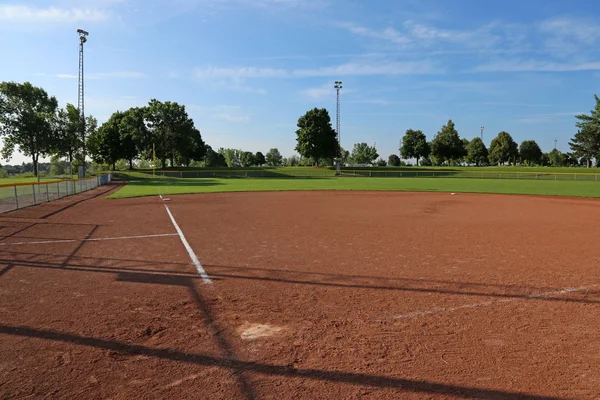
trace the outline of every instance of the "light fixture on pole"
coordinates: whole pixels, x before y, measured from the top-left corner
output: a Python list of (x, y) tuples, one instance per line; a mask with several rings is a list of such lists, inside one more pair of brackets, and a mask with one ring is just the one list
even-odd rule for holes
[(80, 132), (82, 140), (83, 150), (82, 165), (83, 163), (83, 177), (85, 177), (85, 160), (86, 156), (85, 127), (84, 97), (84, 45), (87, 41), (88, 32), (78, 28), (77, 32), (79, 36), (80, 43), (79, 50), (79, 66), (78, 89), (78, 108), (80, 119)]
[(480, 130), (481, 128), (481, 140), (483, 140), (483, 136), (484, 126), (481, 126)]
[(336, 132), (338, 136), (338, 140), (340, 144), (340, 148), (341, 146), (341, 142), (340, 121), (340, 91), (342, 88), (342, 82), (340, 81), (335, 81), (334, 87), (336, 90), (337, 95), (336, 108)]

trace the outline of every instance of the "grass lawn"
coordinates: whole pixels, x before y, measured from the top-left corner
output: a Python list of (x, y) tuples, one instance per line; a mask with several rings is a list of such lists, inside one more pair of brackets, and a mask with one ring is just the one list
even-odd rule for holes
[[(0, 185), (10, 185), (24, 183), (35, 183), (37, 182), (37, 178), (33, 177), (29, 177), (25, 178), (17, 177), (19, 178), (4, 178), (0, 179)], [(40, 178), (40, 182), (43, 182), (56, 181), (60, 179), (58, 178), (52, 177), (54, 178)]]
[(118, 198), (158, 195), (227, 192), (273, 191), (318, 190), (368, 190), (391, 191), (408, 191), (421, 192), (426, 191), (443, 192), (484, 193), (517, 194), (587, 197), (600, 197), (600, 182), (584, 181), (519, 180), (442, 178), (375, 178), (353, 177), (328, 177), (314, 178), (279, 178), (257, 179), (249, 178), (229, 179), (225, 178), (151, 179), (133, 181), (109, 197)]

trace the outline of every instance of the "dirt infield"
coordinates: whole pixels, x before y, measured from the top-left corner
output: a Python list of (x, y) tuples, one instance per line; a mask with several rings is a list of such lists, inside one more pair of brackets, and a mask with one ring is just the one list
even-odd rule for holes
[[(117, 200), (103, 199), (114, 186), (0, 216), (0, 398), (106, 399), (357, 399), (600, 399), (600, 255), (597, 242), (600, 202), (594, 200), (511, 196), (349, 192), (244, 193), (172, 196), (165, 203), (158, 197)], [(203, 282), (166, 210), (166, 205), (213, 283)]]

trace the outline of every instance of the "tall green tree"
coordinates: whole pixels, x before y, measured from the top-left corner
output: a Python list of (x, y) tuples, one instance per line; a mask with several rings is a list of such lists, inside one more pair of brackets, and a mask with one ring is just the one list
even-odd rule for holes
[(261, 166), (265, 164), (266, 164), (266, 159), (262, 152), (257, 152), (254, 156), (254, 161), (256, 166)]
[(466, 155), (466, 160), (468, 164), (473, 164), (477, 166), (486, 165), (489, 163), (488, 156), (488, 150), (480, 137), (475, 137), (470, 141), (466, 147), (467, 157)]
[(542, 157), (543, 153), (541, 149), (537, 143), (533, 140), (526, 140), (521, 143), (519, 150), (519, 154), (521, 161), (530, 165), (540, 164)]
[(237, 149), (226, 148), (219, 148), (218, 153), (222, 155), (226, 163), (226, 166), (230, 168), (237, 167), (241, 166), (241, 157), (242, 151)]
[(188, 115), (184, 106), (177, 103), (168, 101), (161, 102), (153, 98), (146, 109), (146, 125), (150, 134), (150, 141), (155, 146), (157, 158), (161, 161), (162, 167), (165, 168), (168, 160), (173, 168), (177, 159), (190, 158), (193, 151), (194, 138), (198, 133), (194, 126), (194, 122)]
[(321, 109), (315, 108), (310, 110), (298, 120), (296, 133), (297, 139), (296, 151), (306, 158), (312, 158), (317, 166), (320, 159), (328, 158), (332, 159), (340, 155), (340, 147), (335, 130), (331, 127), (331, 120), (328, 111), (324, 108)]
[(270, 166), (277, 166), (281, 165), (283, 157), (282, 156), (277, 148), (271, 148), (267, 153), (265, 159), (266, 157), (266, 163)]
[(492, 140), (489, 151), (489, 157), (490, 163), (497, 165), (503, 164), (510, 161), (515, 162), (518, 156), (518, 147), (509, 133), (502, 131)]
[(388, 159), (388, 163), (386, 163), (390, 166), (398, 167), (401, 165), (401, 161), (397, 154), (391, 154)]
[(369, 146), (367, 143), (364, 142), (360, 143), (355, 143), (350, 157), (354, 163), (361, 164), (372, 164), (379, 156), (375, 147), (373, 146)]
[(417, 166), (419, 165), (419, 159), (428, 157), (430, 153), (430, 148), (425, 135), (421, 130), (408, 129), (402, 139), (402, 145), (400, 149), (400, 154), (404, 159), (415, 158)]
[(240, 159), (240, 163), (242, 167), (249, 167), (253, 165), (254, 163), (254, 154), (251, 152), (245, 151), (241, 153)]
[(56, 137), (56, 146), (52, 153), (60, 157), (66, 157), (69, 163), (70, 174), (73, 175), (73, 162), (76, 154), (81, 151), (82, 145), (80, 130), (80, 117), (78, 109), (71, 104), (67, 104), (65, 109), (59, 110), (54, 125), (54, 133)]
[(459, 135), (452, 120), (449, 120), (435, 136), (431, 143), (431, 154), (435, 157), (439, 164), (448, 163), (451, 161), (458, 162), (465, 154), (464, 146), (462, 140)]
[(87, 138), (88, 149), (94, 161), (100, 163), (105, 163), (111, 165), (113, 170), (115, 170), (117, 161), (123, 158), (124, 153), (122, 143), (122, 137), (120, 129), (122, 119), (126, 113), (117, 111), (93, 133)]
[(564, 166), (566, 163), (565, 164), (566, 158), (566, 154), (562, 153), (562, 152), (555, 148), (550, 152), (548, 154), (548, 161), (551, 166), (560, 167)]
[(586, 167), (592, 167), (592, 158), (600, 159), (600, 98), (596, 95), (594, 95), (596, 103), (594, 109), (590, 111), (590, 115), (584, 114), (580, 114), (576, 116), (577, 121), (576, 126), (579, 130), (575, 137), (571, 140), (569, 144), (575, 156), (586, 161)]
[(593, 125), (583, 126), (574, 136), (569, 143), (575, 158), (584, 160), (588, 168), (592, 166), (592, 159), (599, 156), (600, 141)]
[(124, 112), (119, 126), (123, 149), (123, 157), (128, 160), (130, 169), (133, 169), (133, 162), (137, 157), (143, 156), (152, 160), (152, 142), (150, 134), (145, 122), (146, 108), (131, 108)]
[(205, 167), (227, 167), (227, 163), (224, 156), (220, 153), (216, 152), (208, 145), (206, 145), (204, 161), (205, 161)]
[(36, 87), (29, 83), (1, 82), (0, 87), (0, 134), (3, 138), (4, 145), (2, 149), (3, 158), (10, 159), (16, 148), (23, 154), (32, 158), (35, 173), (39, 178), (38, 167), (39, 158), (51, 154), (57, 147), (54, 125), (58, 107), (58, 103), (55, 97), (49, 95), (44, 89)]

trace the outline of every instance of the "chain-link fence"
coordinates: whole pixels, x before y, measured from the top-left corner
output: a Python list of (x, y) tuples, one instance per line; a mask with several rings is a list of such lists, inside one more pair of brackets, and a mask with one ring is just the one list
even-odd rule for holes
[(0, 213), (14, 210), (52, 201), (58, 199), (90, 190), (102, 185), (108, 184), (112, 179), (112, 175), (108, 174), (87, 179), (60, 181), (55, 181), (30, 183), (7, 185), (0, 185)]
[[(509, 171), (453, 170), (436, 170), (416, 169), (412, 170), (382, 169), (345, 169), (340, 172), (342, 177), (358, 177), (435, 178), (458, 178), (491, 179), (545, 180), (600, 181), (600, 173), (586, 172), (575, 173), (546, 171), (542, 172), (530, 172), (526, 171), (518, 172)], [(295, 170), (291, 169), (220, 169), (218, 170), (193, 170), (171, 171), (157, 171), (153, 173), (149, 171), (139, 171), (135, 173), (123, 172), (125, 180), (172, 178), (282, 178), (307, 177), (336, 177), (336, 171), (329, 169), (318, 170), (302, 169)]]

